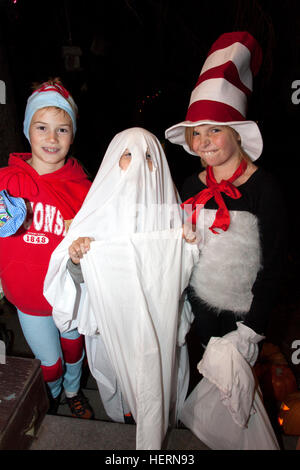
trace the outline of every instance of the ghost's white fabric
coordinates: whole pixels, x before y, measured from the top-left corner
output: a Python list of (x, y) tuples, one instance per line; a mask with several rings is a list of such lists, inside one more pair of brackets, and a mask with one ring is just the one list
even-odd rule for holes
[[(140, 128), (133, 128), (118, 134), (109, 146), (94, 182), (81, 209), (75, 217), (65, 238), (52, 255), (44, 286), (44, 295), (53, 307), (53, 318), (62, 332), (76, 326), (82, 334), (93, 336), (93, 343), (101, 336), (110, 363), (114, 369), (124, 400), (129, 406), (137, 424), (136, 449), (160, 449), (168, 427), (170, 412), (184, 399), (176, 397), (176, 389), (182, 394), (186, 393), (187, 367), (187, 354), (176, 349), (180, 302), (183, 291), (187, 285), (193, 265), (198, 254), (197, 245), (188, 245), (182, 239), (182, 218), (177, 196), (162, 147), (155, 136)], [(93, 237), (90, 251), (85, 255), (81, 263), (85, 283), (80, 289), (76, 288), (66, 268), (69, 245), (80, 236)], [(100, 369), (106, 369), (94, 360), (96, 354), (89, 354), (89, 364), (95, 375), (104, 383)], [(126, 148), (132, 156), (130, 165), (125, 172), (120, 169), (119, 160)], [(150, 157), (152, 162), (152, 172), (147, 164)], [(181, 369), (178, 374), (178, 363)]]
[(186, 400), (180, 414), (181, 421), (202, 441), (213, 450), (279, 450), (278, 442), (262, 402), (260, 391), (256, 386), (252, 371), (249, 365), (231, 342), (224, 338), (211, 338), (208, 344), (203, 357), (198, 365), (198, 369), (203, 378)]
[(101, 336), (100, 334), (92, 336), (86, 336), (85, 339), (86, 350), (89, 364), (92, 364), (91, 372), (97, 383), (102, 402), (105, 404), (105, 409), (106, 413), (113, 421), (124, 422), (124, 415), (130, 412), (130, 409), (124, 399), (117, 376), (107, 354), (106, 348)]

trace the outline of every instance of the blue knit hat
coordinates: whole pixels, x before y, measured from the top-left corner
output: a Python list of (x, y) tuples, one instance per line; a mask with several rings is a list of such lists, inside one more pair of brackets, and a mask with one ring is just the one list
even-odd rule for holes
[(73, 130), (73, 136), (75, 135), (76, 129), (76, 125), (77, 107), (73, 99), (67, 90), (61, 85), (57, 83), (51, 84), (46, 82), (31, 95), (28, 99), (25, 111), (24, 125), (23, 126), (24, 134), (30, 143), (29, 132), (30, 124), (33, 116), (36, 111), (42, 108), (50, 106), (57, 107), (67, 112), (72, 120)]

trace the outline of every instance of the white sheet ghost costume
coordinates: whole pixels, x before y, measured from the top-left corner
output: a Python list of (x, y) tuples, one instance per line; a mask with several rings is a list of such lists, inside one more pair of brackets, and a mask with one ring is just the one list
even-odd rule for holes
[[(179, 324), (182, 345), (189, 323), (183, 314), (180, 323), (183, 292), (188, 283), (193, 265), (198, 255), (197, 246), (185, 243), (182, 238), (182, 222), (181, 211), (164, 152), (156, 137), (141, 128), (132, 128), (117, 134), (110, 144), (91, 188), (81, 209), (75, 217), (65, 238), (53, 253), (44, 285), (44, 295), (53, 307), (53, 318), (60, 330), (65, 331), (77, 327), (80, 332), (85, 335), (90, 368), (97, 381), (108, 414), (118, 420), (123, 420), (122, 404), (119, 399), (118, 387), (137, 424), (136, 449), (160, 449), (170, 422), (170, 414), (174, 415), (187, 394), (188, 364), (185, 348), (176, 348)], [(80, 262), (85, 283), (77, 290), (66, 267), (69, 256), (68, 247), (80, 236), (94, 238), (90, 250)], [(120, 169), (119, 161), (126, 148), (132, 154), (131, 163), (125, 172)], [(152, 172), (146, 161), (151, 158)]]

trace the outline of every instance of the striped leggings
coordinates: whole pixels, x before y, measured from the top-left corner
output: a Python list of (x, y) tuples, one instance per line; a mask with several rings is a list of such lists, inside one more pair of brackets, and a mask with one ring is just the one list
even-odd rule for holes
[(65, 333), (60, 333), (53, 320), (52, 316), (38, 316), (25, 314), (18, 310), (18, 316), (24, 336), (35, 357), (41, 361), (41, 367), (44, 379), (48, 386), (53, 397), (56, 398), (64, 388), (67, 396), (75, 395), (79, 389), (82, 369), (82, 364), (84, 357), (84, 349), (83, 336), (79, 334), (76, 329)]

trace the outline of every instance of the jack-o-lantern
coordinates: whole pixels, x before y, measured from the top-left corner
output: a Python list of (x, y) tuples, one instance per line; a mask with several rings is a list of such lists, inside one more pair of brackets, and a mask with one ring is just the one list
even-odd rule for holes
[(265, 364), (263, 370), (258, 378), (263, 394), (266, 399), (272, 399), (276, 401), (282, 402), (285, 398), (289, 394), (297, 391), (297, 383), (294, 375), (291, 370), (287, 365), (283, 364)]
[(276, 364), (286, 364), (287, 366), (287, 361), (278, 346), (271, 343), (264, 343), (262, 349), (260, 353), (259, 360), (261, 362), (270, 362)]
[(297, 391), (297, 383), (293, 373), (289, 367), (287, 362), (279, 347), (271, 343), (264, 343), (257, 362), (254, 367), (255, 374), (257, 377), (263, 393), (264, 398), (267, 400), (277, 401), (282, 402), (287, 395), (296, 391)]
[(263, 359), (267, 359), (274, 354), (275, 354), (281, 351), (280, 350), (278, 346), (272, 343), (266, 342), (264, 342), (260, 353), (260, 357)]
[(284, 433), (288, 435), (300, 435), (300, 391), (290, 394), (285, 398), (280, 407), (278, 418), (278, 422), (282, 427)]

